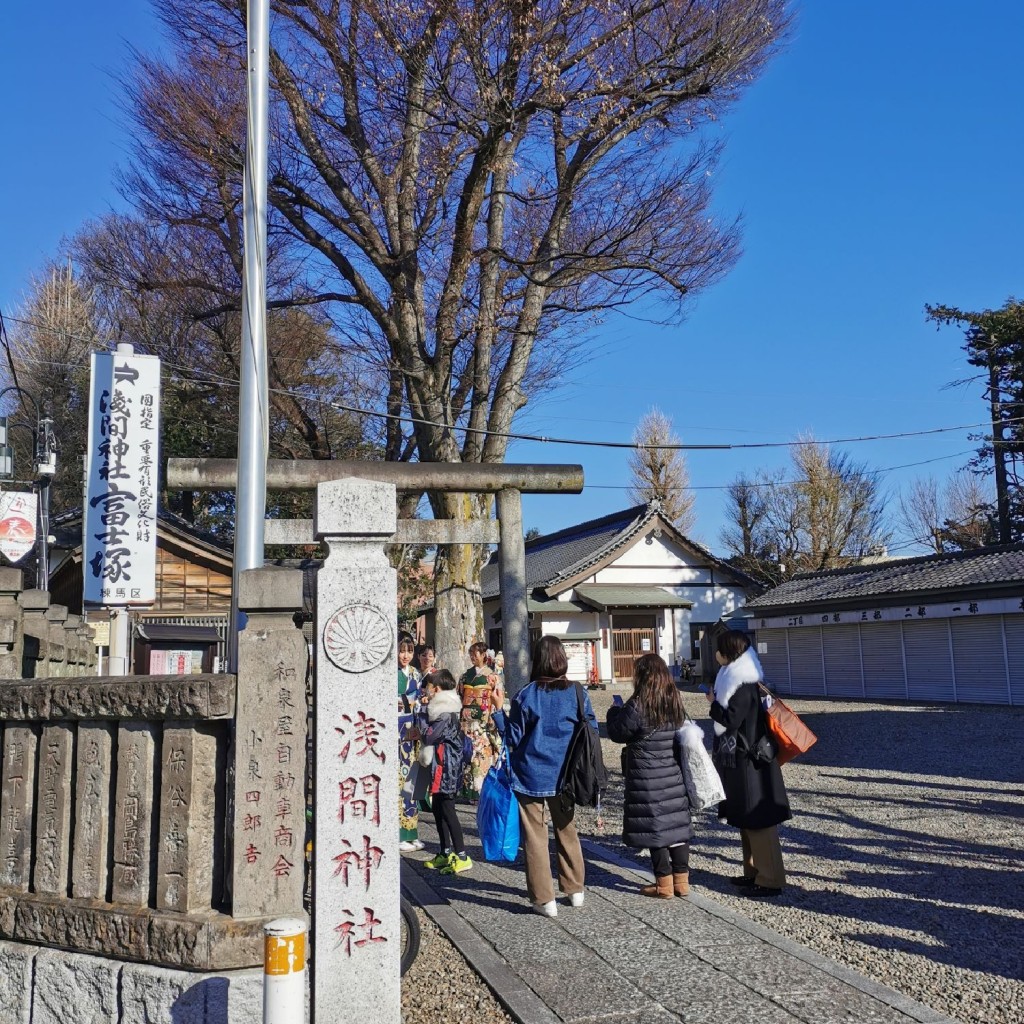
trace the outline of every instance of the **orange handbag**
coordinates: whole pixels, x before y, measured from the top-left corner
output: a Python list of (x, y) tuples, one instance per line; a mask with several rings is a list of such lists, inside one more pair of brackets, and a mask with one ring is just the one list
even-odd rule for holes
[(777, 747), (777, 759), (780, 766), (808, 750), (817, 740), (816, 736), (792, 709), (766, 688), (763, 684), (758, 684), (763, 695), (762, 704), (765, 708), (767, 727)]

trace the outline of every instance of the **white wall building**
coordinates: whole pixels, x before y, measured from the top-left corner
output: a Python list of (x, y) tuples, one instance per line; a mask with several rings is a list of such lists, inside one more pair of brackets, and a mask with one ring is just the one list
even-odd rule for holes
[[(631, 679), (634, 658), (649, 651), (657, 652), (672, 666), (694, 661), (697, 674), (712, 672), (710, 649), (704, 633), (721, 618), (729, 618), (755, 590), (754, 582), (681, 533), (664, 517), (657, 503), (637, 506), (526, 542), (526, 569), (531, 640), (548, 633), (561, 636), (570, 656), (570, 678), (581, 680)], [(496, 558), (481, 574), (488, 644), (501, 649), (499, 584)]]
[(741, 614), (748, 616), (768, 683), (784, 694), (848, 698), (899, 699), (919, 701), (1024, 704), (1024, 545), (930, 556), (799, 575), (749, 602)]

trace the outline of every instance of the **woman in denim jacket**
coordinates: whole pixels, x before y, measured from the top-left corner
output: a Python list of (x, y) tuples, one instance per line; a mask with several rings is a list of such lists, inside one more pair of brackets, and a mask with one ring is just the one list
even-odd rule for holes
[[(573, 907), (583, 906), (585, 867), (580, 843), (573, 821), (575, 807), (564, 808), (557, 792), (559, 778), (578, 717), (575, 684), (566, 678), (567, 658), (561, 641), (555, 636), (543, 636), (534, 648), (530, 682), (513, 697), (508, 715), (495, 714), (496, 720), (504, 729), (513, 787), (519, 803), (522, 839), (525, 851), (527, 891), (534, 911), (550, 918), (558, 914), (550, 868), (545, 807), (550, 815), (556, 842), (559, 886)], [(599, 727), (588, 696), (584, 690), (583, 701), (586, 718), (595, 732)]]

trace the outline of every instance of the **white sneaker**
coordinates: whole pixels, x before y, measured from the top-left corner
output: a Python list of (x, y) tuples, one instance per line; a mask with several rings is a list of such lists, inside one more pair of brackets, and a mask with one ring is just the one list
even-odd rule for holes
[(556, 903), (554, 900), (542, 904), (536, 903), (531, 905), (533, 912), (546, 917), (553, 918), (557, 916), (558, 910)]
[(417, 851), (424, 849), (425, 845), (423, 841), (417, 839), (412, 841), (411, 841), (413, 848)]
[(584, 905), (585, 897), (585, 891), (580, 891), (575, 893), (570, 894), (569, 899), (570, 905), (574, 908), (579, 908)]
[(415, 842), (409, 841), (400, 841), (399, 848), (400, 853), (410, 853), (422, 848), (422, 846), (417, 846)]

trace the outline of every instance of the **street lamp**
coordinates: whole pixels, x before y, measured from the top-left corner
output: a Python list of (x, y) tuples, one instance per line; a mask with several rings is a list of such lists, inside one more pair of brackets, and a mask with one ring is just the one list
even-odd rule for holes
[(0, 480), (9, 480), (14, 478), (14, 448), (9, 442), (9, 430), (15, 428), (27, 429), (31, 433), (34, 476), (33, 487), (38, 492), (37, 533), (38, 554), (37, 561), (37, 589), (48, 590), (50, 505), (50, 495), (49, 486), (56, 471), (56, 452), (53, 431), (53, 419), (48, 415), (41, 415), (39, 404), (32, 394), (17, 385), (11, 385), (0, 390), (0, 402), (8, 392), (16, 392), (22, 399), (30, 401), (35, 413), (35, 426), (22, 423), (10, 423), (8, 416), (0, 417)]

